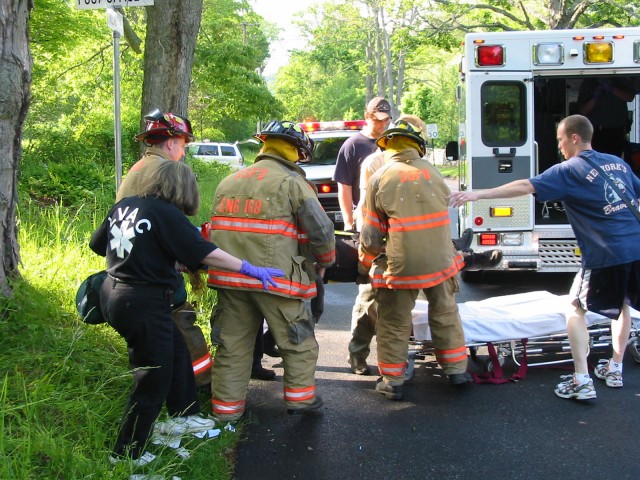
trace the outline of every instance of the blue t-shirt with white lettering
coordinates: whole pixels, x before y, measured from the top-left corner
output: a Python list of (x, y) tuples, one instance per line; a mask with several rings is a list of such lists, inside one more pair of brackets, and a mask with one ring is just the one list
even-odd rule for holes
[[(640, 223), (623, 201), (603, 178), (600, 169), (594, 169), (583, 158), (573, 157), (548, 169), (541, 174), (530, 179), (535, 189), (537, 201), (562, 201), (582, 254), (582, 266), (586, 269), (602, 268), (631, 262), (640, 259)], [(633, 205), (637, 208), (640, 191), (640, 181), (625, 162), (615, 156), (586, 149), (580, 154), (591, 159), (604, 170)]]

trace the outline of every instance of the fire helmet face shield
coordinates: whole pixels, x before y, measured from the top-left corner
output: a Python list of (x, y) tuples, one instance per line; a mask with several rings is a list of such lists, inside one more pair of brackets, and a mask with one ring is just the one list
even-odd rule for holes
[(313, 155), (313, 143), (299, 125), (295, 123), (287, 121), (273, 121), (268, 123), (260, 133), (254, 135), (254, 138), (258, 139), (263, 142), (269, 138), (277, 138), (282, 139), (292, 144), (298, 148), (300, 155), (300, 161), (304, 162), (308, 162), (312, 161)]
[(187, 142), (194, 141), (193, 131), (190, 122), (186, 117), (168, 112), (161, 112), (158, 108), (146, 114), (144, 118), (146, 122), (145, 130), (135, 136), (135, 141), (144, 141), (150, 137), (160, 140), (164, 139), (163, 137), (171, 138), (180, 136), (185, 137)]
[(395, 123), (390, 125), (376, 141), (377, 146), (385, 151), (388, 140), (397, 135), (400, 136), (405, 136), (410, 138), (417, 142), (420, 149), (423, 154), (426, 152), (426, 148), (428, 144), (428, 138), (426, 135), (425, 129), (413, 124), (406, 120), (400, 118)]

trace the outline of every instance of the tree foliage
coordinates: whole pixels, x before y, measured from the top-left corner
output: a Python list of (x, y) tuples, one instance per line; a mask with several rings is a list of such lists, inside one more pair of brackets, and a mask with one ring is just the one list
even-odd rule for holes
[(263, 30), (264, 25), (261, 18), (251, 10), (246, 0), (205, 0), (201, 27), (198, 38), (190, 95), (190, 105), (197, 136), (219, 140), (242, 140), (254, 131), (256, 121), (281, 115), (283, 110), (281, 103), (272, 95), (260, 73), (269, 54), (268, 27)]
[(347, 119), (361, 116), (366, 101), (376, 95), (383, 95), (391, 101), (396, 115), (401, 112), (417, 114), (429, 123), (438, 123), (440, 133), (437, 146), (457, 136), (455, 89), (457, 81), (457, 60), (464, 33), (471, 31), (484, 31), (639, 25), (639, 4), (620, 0), (584, 1), (546, 0), (521, 0), (514, 2), (503, 0), (465, 1), (453, 0), (335, 0), (310, 9), (299, 23), (308, 41), (307, 49), (293, 53), (290, 64), (278, 71), (275, 86), (276, 95), (283, 100), (289, 118), (299, 120), (310, 118), (321, 120)]

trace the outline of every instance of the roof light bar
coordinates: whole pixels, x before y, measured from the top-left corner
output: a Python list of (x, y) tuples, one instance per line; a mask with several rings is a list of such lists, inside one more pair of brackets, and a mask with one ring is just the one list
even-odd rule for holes
[(317, 122), (307, 122), (299, 123), (299, 126), (306, 132), (326, 131), (337, 130), (362, 130), (366, 124), (366, 120), (350, 120), (348, 121)]

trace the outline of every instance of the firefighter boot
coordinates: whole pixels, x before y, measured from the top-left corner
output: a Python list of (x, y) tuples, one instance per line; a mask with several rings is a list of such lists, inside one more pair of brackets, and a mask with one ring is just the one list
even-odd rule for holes
[(471, 245), (473, 238), (473, 231), (471, 228), (467, 228), (458, 239), (452, 240), (454, 246), (457, 251), (463, 251), (468, 249)]
[(388, 399), (397, 401), (402, 400), (404, 392), (404, 387), (402, 384), (393, 386), (389, 383), (381, 376), (377, 381), (375, 389), (378, 392), (386, 396)]

